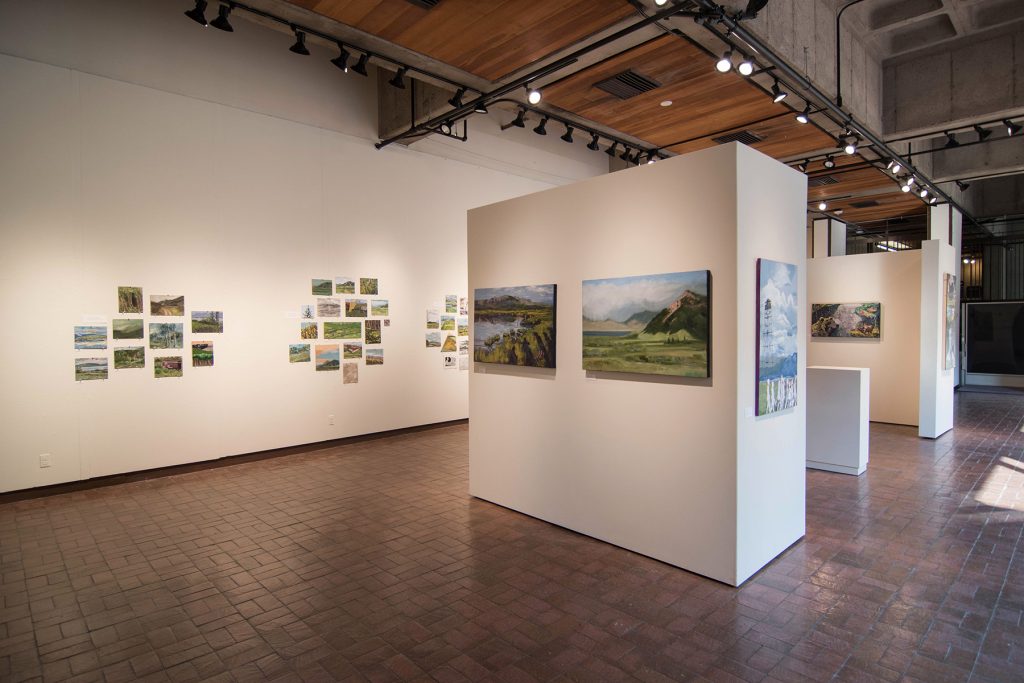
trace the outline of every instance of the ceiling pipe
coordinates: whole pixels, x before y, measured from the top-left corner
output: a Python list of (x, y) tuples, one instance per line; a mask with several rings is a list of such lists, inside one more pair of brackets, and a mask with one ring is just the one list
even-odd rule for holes
[(836, 103), (839, 107), (843, 106), (842, 90), (841, 85), (841, 55), (840, 24), (843, 13), (849, 8), (865, 0), (853, 0), (841, 8), (837, 14), (835, 31), (836, 37), (836, 60), (835, 64), (836, 80)]

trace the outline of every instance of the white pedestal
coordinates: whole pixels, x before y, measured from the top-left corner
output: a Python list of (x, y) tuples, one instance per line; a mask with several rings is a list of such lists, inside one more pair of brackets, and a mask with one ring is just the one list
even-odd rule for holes
[(869, 396), (870, 370), (866, 368), (807, 366), (807, 467), (841, 473), (859, 475), (865, 471), (869, 455)]

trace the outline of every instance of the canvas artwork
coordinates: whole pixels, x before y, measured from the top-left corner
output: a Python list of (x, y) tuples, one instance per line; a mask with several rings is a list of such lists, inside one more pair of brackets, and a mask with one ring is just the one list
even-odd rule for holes
[(359, 278), (359, 293), (363, 295), (375, 295), (379, 293), (378, 288), (378, 278)]
[(384, 363), (383, 348), (374, 348), (372, 349), (366, 349), (365, 363), (368, 365), (383, 365)]
[(192, 342), (191, 346), (192, 350), (192, 363), (193, 367), (212, 367), (214, 364), (214, 348), (212, 342)]
[(583, 323), (582, 352), (584, 370), (638, 373), (690, 377), (709, 377), (708, 357), (710, 333), (710, 273), (706, 270), (691, 271), (583, 281), (582, 289)]
[(458, 312), (459, 316), (468, 316), (468, 297), (459, 297)]
[(154, 378), (178, 377), (182, 377), (183, 369), (183, 361), (181, 356), (168, 356), (164, 357), (158, 357), (154, 358)]
[(317, 300), (317, 313), (319, 317), (331, 317), (336, 318), (341, 317), (341, 307), (340, 300), (332, 297), (322, 298)]
[(457, 351), (457, 341), (455, 335), (447, 335), (441, 347), (441, 352), (453, 352)]
[(363, 358), (363, 347), (362, 342), (345, 342), (343, 346), (343, 353), (346, 360)]
[(367, 317), (367, 300), (363, 299), (345, 299), (345, 305), (346, 311), (345, 313), (346, 317)]
[(432, 308), (427, 310), (426, 317), (426, 329), (439, 329), (440, 323), (440, 312), (436, 309)]
[(300, 306), (300, 318), (310, 320), (315, 318), (315, 310), (313, 304), (309, 304)]
[(381, 327), (381, 322), (378, 320), (367, 320), (365, 324), (365, 342), (368, 344), (378, 344), (382, 342)]
[(469, 326), (467, 317), (459, 317), (457, 320), (457, 332), (458, 336), (463, 337), (468, 336), (469, 332)]
[(944, 369), (950, 370), (955, 367), (957, 352), (957, 340), (956, 317), (958, 288), (956, 275), (944, 273), (944, 309), (945, 313), (944, 340)]
[(362, 336), (362, 322), (324, 322), (324, 339), (360, 339)]
[(455, 317), (447, 315), (441, 315), (440, 318), (440, 329), (446, 331), (456, 331)]
[(303, 363), (310, 362), (310, 344), (291, 344), (289, 347), (289, 363)]
[(191, 316), (191, 331), (194, 333), (223, 333), (223, 312), (219, 311), (192, 311)]
[(114, 340), (123, 339), (142, 339), (144, 335), (144, 323), (142, 319), (114, 319), (112, 322), (112, 336)]
[(150, 295), (150, 314), (156, 316), (183, 316), (185, 311), (184, 300), (184, 296), (178, 295)]
[(107, 348), (107, 330), (106, 326), (74, 326), (74, 348), (77, 350), (98, 350)]
[(104, 380), (108, 379), (108, 360), (105, 358), (75, 358), (75, 381)]
[(469, 351), (469, 339), (459, 339), (458, 344), (458, 353), (461, 355), (468, 355)]
[(343, 373), (343, 384), (353, 384), (358, 383), (358, 372), (359, 368), (358, 363), (345, 363)]
[(334, 281), (335, 287), (335, 294), (355, 294), (355, 282), (354, 278), (344, 277), (336, 277)]
[(479, 362), (555, 368), (556, 284), (477, 289), (474, 293), (474, 359)]
[(152, 349), (179, 349), (183, 348), (183, 323), (149, 323), (149, 347)]
[(426, 348), (440, 348), (441, 344), (441, 337), (439, 331), (428, 331), (425, 336), (426, 342)]
[(331, 280), (314, 278), (311, 281), (311, 293), (316, 296), (328, 296), (332, 294), (332, 284)]
[(385, 316), (389, 315), (389, 301), (386, 299), (373, 299), (371, 302), (371, 315), (376, 316)]
[(340, 350), (338, 344), (318, 345), (315, 348), (315, 355), (316, 359), (315, 366), (317, 371), (336, 371), (340, 369)]
[(811, 337), (830, 337), (876, 339), (880, 339), (880, 303), (876, 302), (866, 303), (830, 304), (811, 304)]
[(318, 339), (318, 324), (315, 322), (300, 322), (300, 339)]
[(143, 299), (141, 287), (127, 286), (117, 286), (118, 306), (118, 313), (143, 313)]
[(132, 346), (114, 349), (114, 369), (130, 369), (143, 368), (145, 365), (145, 348), (142, 346)]
[(458, 299), (457, 295), (445, 295), (445, 313), (452, 314), (456, 314), (458, 310)]
[(761, 416), (796, 407), (797, 401), (797, 370), (798, 366), (797, 345), (797, 269), (795, 265), (764, 259), (757, 260), (758, 303), (757, 334), (758, 346), (756, 415)]

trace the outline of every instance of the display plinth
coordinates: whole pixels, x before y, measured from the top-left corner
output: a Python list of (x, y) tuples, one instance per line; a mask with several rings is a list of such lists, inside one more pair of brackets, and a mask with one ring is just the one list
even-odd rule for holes
[[(746, 146), (729, 144), (469, 211), (469, 290), (542, 282), (558, 284), (556, 368), (531, 368), (475, 363), (470, 378), (470, 494), (735, 586), (740, 584), (804, 535), (805, 516), (805, 334), (797, 334), (797, 407), (755, 418), (758, 308), (757, 258), (797, 265), (797, 329), (806, 330), (805, 265), (806, 176)], [(583, 370), (583, 280), (710, 270), (710, 376), (697, 379)]]
[(807, 467), (846, 474), (861, 475), (866, 469), (869, 457), (869, 424), (870, 370), (866, 368), (852, 368), (817, 366), (808, 366), (807, 371)]

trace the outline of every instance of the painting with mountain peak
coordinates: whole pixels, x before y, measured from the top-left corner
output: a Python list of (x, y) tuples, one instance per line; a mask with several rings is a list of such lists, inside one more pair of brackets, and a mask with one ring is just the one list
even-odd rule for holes
[(761, 416), (793, 408), (797, 405), (797, 380), (798, 366), (797, 343), (797, 269), (795, 265), (758, 258), (757, 265), (758, 299), (757, 324), (758, 351), (756, 415)]
[(593, 371), (638, 373), (701, 378), (709, 376), (708, 351), (710, 328), (709, 270), (692, 271), (583, 281), (582, 290), (583, 314), (583, 369)]
[(479, 362), (550, 368), (555, 368), (556, 284), (478, 289), (474, 291), (474, 360)]

